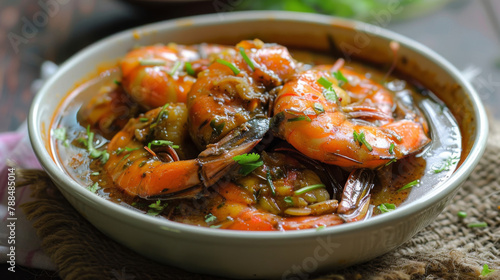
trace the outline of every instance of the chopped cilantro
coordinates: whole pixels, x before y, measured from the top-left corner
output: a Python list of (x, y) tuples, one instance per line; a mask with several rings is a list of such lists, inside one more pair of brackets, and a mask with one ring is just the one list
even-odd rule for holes
[(397, 161), (397, 160), (393, 158), (394, 159), (392, 159), (388, 162), (384, 165), (387, 166)]
[(324, 229), (325, 227), (325, 225), (321, 225), (317, 227), (316, 230), (319, 231)]
[(195, 72), (193, 68), (192, 69), (192, 64), (190, 62), (186, 62), (185, 64), (185, 68), (188, 75), (193, 76), (195, 76)]
[(150, 150), (152, 146), (169, 146), (175, 149), (177, 149), (180, 147), (177, 145), (173, 145), (175, 144), (171, 141), (165, 140), (154, 140), (150, 142), (149, 142), (147, 146)]
[(390, 154), (394, 154), (394, 150), (395, 146), (394, 143), (391, 143), (389, 148), (389, 152)]
[(266, 173), (266, 176), (267, 182), (270, 188), (273, 195), (274, 197), (276, 194), (276, 192), (275, 187), (272, 180), (270, 170), (268, 169)]
[(449, 170), (450, 167), (458, 162), (459, 158), (460, 157), (451, 157), (447, 159), (440, 165), (440, 166), (433, 169), (432, 171), (435, 173), (439, 173), (446, 170)]
[(326, 78), (322, 76), (322, 77), (317, 80), (317, 82), (321, 85), (326, 89), (328, 89), (333, 86), (333, 83), (331, 82)]
[(86, 188), (93, 193), (96, 193), (98, 189), (99, 190), (101, 188), (98, 183), (99, 182), (95, 182), (94, 184)]
[(249, 66), (252, 70), (253, 71), (255, 71), (255, 67), (253, 63), (250, 59), (245, 52), (244, 48), (242, 47), (239, 48), (240, 53), (244, 60)]
[(294, 204), (292, 197), (288, 196), (284, 197), (284, 201), (288, 204), (287, 205), (291, 206), (295, 205)]
[(300, 116), (286, 120), (289, 122), (300, 121), (306, 121), (311, 122), (311, 118), (309, 116), (305, 115), (300, 115)]
[(488, 224), (485, 222), (479, 222), (477, 223), (471, 223), (467, 224), (467, 227), (472, 228), (481, 228), (488, 227)]
[(155, 216), (161, 213), (165, 208), (168, 204), (166, 203), (162, 205), (161, 202), (162, 201), (158, 199), (155, 203), (153, 203), (148, 206), (149, 208), (147, 212), (148, 215)]
[(53, 129), (52, 133), (53, 133), (54, 138), (58, 139), (56, 140), (65, 141), (66, 139), (66, 128), (64, 127), (60, 127), (56, 129)]
[(160, 111), (156, 119), (153, 123), (150, 124), (150, 128), (153, 128), (158, 125), (158, 124), (163, 116), (163, 115), (167, 114), (168, 117), (168, 111), (166, 111), (166, 107), (168, 106), (168, 103), (164, 105)]
[[(79, 138), (78, 141), (79, 141), (86, 146), (90, 157), (95, 159), (99, 158), (102, 163), (105, 164), (109, 158), (109, 155), (107, 151), (100, 151), (96, 149), (93, 147), (93, 143), (94, 133), (90, 131), (90, 125), (88, 125), (87, 128), (87, 139)], [(82, 139), (84, 140), (79, 140)]]
[(245, 176), (249, 174), (257, 168), (263, 165), (263, 161), (260, 159), (260, 155), (255, 153), (252, 153), (248, 154), (244, 154), (233, 157), (233, 161), (234, 159), (240, 166), (240, 168), (239, 173)]
[(180, 61), (176, 61), (174, 65), (168, 74), (171, 76), (173, 76), (177, 73), (179, 69), (182, 64), (182, 62)]
[(415, 180), (407, 184), (398, 190), (398, 192), (404, 190), (411, 188), (419, 184), (420, 184), (420, 180)]
[(347, 78), (344, 76), (340, 70), (337, 71), (332, 73), (335, 78), (336, 78), (339, 83), (339, 86), (343, 86), (344, 84), (348, 82)]
[(370, 152), (373, 150), (372, 146), (369, 144), (365, 138), (365, 136), (364, 132), (359, 133), (359, 134), (355, 131), (353, 131), (353, 137), (355, 142), (359, 142), (360, 145), (362, 145), (364, 144)]
[(396, 209), (396, 205), (389, 203), (383, 203), (378, 206), (378, 209), (383, 213), (391, 212), (392, 211)]
[(496, 270), (493, 270), (489, 269), (488, 265), (486, 263), (485, 265), (484, 263), (483, 268), (481, 272), (481, 276), (485, 277), (486, 276), (487, 276), (495, 271)]
[(216, 59), (216, 62), (224, 65), (228, 67), (233, 71), (234, 75), (238, 75), (240, 72), (240, 70), (233, 64), (232, 63), (222, 59)]
[(314, 103), (313, 107), (314, 111), (318, 114), (323, 113), (325, 111), (323, 105), (320, 103)]
[(207, 223), (211, 223), (216, 221), (217, 219), (218, 218), (211, 213), (210, 213), (206, 215), (205, 218), (205, 222)]
[(300, 189), (295, 191), (294, 194), (296, 195), (300, 195), (319, 188), (323, 188), (326, 186), (323, 184), (314, 184), (316, 185), (312, 185), (306, 186)]

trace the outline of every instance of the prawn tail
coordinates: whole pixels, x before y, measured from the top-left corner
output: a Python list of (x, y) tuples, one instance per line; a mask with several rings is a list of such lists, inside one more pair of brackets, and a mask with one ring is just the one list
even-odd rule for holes
[(237, 128), (233, 130), (218, 142), (207, 146), (207, 149), (199, 154), (198, 159), (201, 167), (200, 174), (200, 178), (204, 185), (207, 187), (212, 185), (235, 168), (237, 162), (233, 160), (235, 156), (248, 153), (262, 140), (269, 128), (269, 118), (254, 118), (241, 125)]
[(341, 201), (338, 208), (337, 213), (345, 215), (343, 217), (348, 221), (362, 219), (367, 214), (370, 197), (370, 192), (374, 185), (375, 173), (369, 169), (356, 169), (351, 172), (344, 188)]

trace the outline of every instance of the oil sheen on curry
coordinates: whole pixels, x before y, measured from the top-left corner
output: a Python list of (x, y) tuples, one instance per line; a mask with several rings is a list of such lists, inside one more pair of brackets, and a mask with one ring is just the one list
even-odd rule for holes
[(360, 63), (302, 50), (288, 50), (286, 46), (256, 40), (242, 41), (234, 46), (207, 44), (187, 45), (171, 44), (137, 47), (126, 54), (115, 68), (109, 69), (69, 93), (55, 117), (51, 133), (51, 146), (57, 162), (76, 180), (96, 195), (148, 215), (192, 225), (221, 229), (256, 231), (286, 231), (328, 227), (363, 220), (402, 208), (411, 193), (421, 188), (425, 180), (443, 181), (454, 171), (460, 158), (460, 134), (456, 124), (450, 120), (448, 109), (430, 92), (382, 67), (378, 69)]

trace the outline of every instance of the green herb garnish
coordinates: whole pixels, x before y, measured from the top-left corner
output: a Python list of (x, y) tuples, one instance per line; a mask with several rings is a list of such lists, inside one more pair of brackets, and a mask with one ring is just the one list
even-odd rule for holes
[(287, 205), (291, 206), (295, 205), (294, 204), (292, 197), (288, 196), (286, 196), (286, 198), (285, 196), (283, 200), (287, 203)]
[(420, 180), (415, 180), (407, 184), (398, 190), (398, 192), (404, 190), (411, 188), (419, 184), (420, 184)]
[(317, 227), (316, 230), (319, 231), (324, 229), (325, 227), (325, 225), (321, 225)]
[(397, 161), (397, 160), (393, 158), (394, 159), (392, 159), (388, 162), (384, 165), (387, 166)]
[(64, 127), (60, 127), (56, 129), (53, 129), (52, 133), (53, 133), (54, 138), (58, 139), (56, 140), (65, 141), (66, 139), (66, 128)]
[(120, 86), (122, 85), (122, 82), (117, 80), (112, 81), (117, 85)]
[(276, 192), (275, 187), (272, 181), (270, 170), (267, 170), (266, 172), (266, 176), (267, 182), (270, 188), (273, 195), (274, 197), (276, 194)]
[(139, 118), (140, 123), (141, 122), (145, 122), (149, 121), (149, 119), (145, 117), (141, 117), (143, 118)]
[(372, 146), (369, 144), (365, 138), (365, 136), (364, 132), (359, 133), (359, 134), (355, 131), (353, 131), (353, 137), (355, 142), (359, 142), (360, 145), (365, 145), (370, 152), (373, 150)]
[(377, 208), (383, 213), (391, 212), (392, 211), (396, 209), (396, 205), (395, 204), (387, 203), (382, 203), (384, 204), (380, 204)]
[(464, 211), (459, 211), (457, 214), (458, 217), (461, 218), (466, 218), (467, 217), (467, 213)]
[(168, 204), (166, 203), (162, 205), (161, 202), (162, 201), (158, 199), (155, 203), (151, 204), (148, 207), (151, 209), (148, 209), (147, 214), (153, 216), (155, 216), (161, 213), (165, 208)]
[(182, 64), (182, 62), (180, 61), (176, 61), (174, 65), (168, 74), (171, 76), (174, 76), (178, 71)]
[(168, 103), (164, 105), (157, 116), (157, 117), (154, 122), (150, 124), (150, 128), (155, 128), (153, 127), (157, 126), (164, 114), (167, 114), (168, 116), (168, 111), (166, 111), (166, 107), (168, 106)]
[(459, 158), (460, 157), (451, 157), (447, 159), (440, 165), (441, 166), (432, 170), (435, 173), (439, 173), (446, 170), (449, 170), (450, 167), (458, 162)]
[(164, 66), (166, 63), (166, 61), (158, 59), (141, 59), (143, 60), (139, 60), (140, 65), (143, 66)]
[(321, 85), (326, 89), (327, 89), (333, 86), (333, 83), (331, 82), (326, 78), (322, 76), (323, 77), (321, 77), (316, 81)]
[(300, 115), (300, 116), (286, 120), (289, 122), (300, 121), (306, 121), (311, 122), (311, 118), (309, 116), (305, 115)]
[(98, 183), (99, 182), (95, 182), (94, 184), (86, 188), (93, 193), (96, 193), (98, 189), (99, 190), (101, 188)]
[(93, 147), (93, 143), (94, 133), (90, 131), (90, 125), (88, 125), (87, 128), (87, 139), (79, 140), (77, 141), (79, 141), (86, 146), (90, 157), (95, 159), (100, 158), (100, 161), (104, 164), (106, 163), (109, 158), (109, 155), (107, 151), (100, 151), (96, 149)]
[(249, 66), (252, 70), (253, 71), (255, 71), (255, 67), (253, 63), (250, 59), (245, 52), (244, 48), (243, 47), (239, 47), (239, 49), (240, 53), (244, 60)]
[(225, 60), (221, 59), (216, 59), (216, 62), (224, 65), (228, 67), (233, 71), (234, 75), (238, 75), (240, 72), (240, 70), (233, 64)]
[(97, 176), (101, 173), (97, 172), (93, 172), (89, 175), (93, 176)]
[(300, 195), (316, 189), (323, 188), (326, 186), (323, 184), (314, 184), (316, 185), (311, 185), (307, 186), (295, 191), (294, 194), (296, 195)]
[(347, 83), (348, 83), (348, 81), (346, 77), (344, 76), (340, 70), (337, 71), (332, 73), (335, 78), (336, 78), (339, 83), (339, 84), (337, 85), (342, 86)]
[(322, 77), (316, 81), (326, 89), (323, 92), (323, 94), (328, 101), (337, 102), (338, 100), (338, 96), (333, 88), (333, 83), (324, 77)]
[(222, 123), (217, 124), (215, 119), (213, 119), (210, 123), (211, 128), (213, 129), (213, 133), (215, 136), (219, 136), (222, 132), (225, 125), (225, 122), (220, 122)]
[(211, 223), (216, 221), (217, 219), (218, 218), (211, 213), (210, 213), (206, 215), (205, 218), (205, 222), (207, 223)]
[(479, 222), (477, 223), (471, 223), (467, 224), (467, 227), (472, 228), (481, 228), (488, 227), (488, 224), (485, 222)]
[(175, 144), (171, 141), (165, 140), (154, 140), (150, 142), (149, 142), (147, 146), (150, 150), (152, 146), (169, 146), (175, 149), (177, 149), (180, 147), (177, 145), (173, 145)]
[(324, 108), (322, 104), (320, 103), (314, 103), (313, 106), (314, 111), (318, 114), (324, 113)]
[(239, 173), (245, 176), (249, 174), (257, 168), (263, 165), (264, 164), (259, 154), (253, 153), (249, 153), (251, 154), (244, 154), (233, 157), (233, 160), (237, 162), (240, 166)]
[(193, 68), (192, 69), (192, 64), (190, 62), (186, 62), (185, 64), (185, 68), (188, 75), (195, 76), (195, 72)]
[(390, 154), (394, 154), (394, 150), (395, 146), (394, 143), (391, 143), (389, 148), (389, 152)]
[(480, 275), (484, 277), (487, 276), (495, 271), (496, 270), (493, 270), (489, 269), (488, 265), (486, 263), (485, 265), (484, 263), (483, 268)]
[(121, 153), (125, 151), (129, 152), (134, 151), (140, 149), (138, 148), (132, 148), (127, 147), (123, 148), (118, 148), (115, 153), (116, 155), (120, 155)]

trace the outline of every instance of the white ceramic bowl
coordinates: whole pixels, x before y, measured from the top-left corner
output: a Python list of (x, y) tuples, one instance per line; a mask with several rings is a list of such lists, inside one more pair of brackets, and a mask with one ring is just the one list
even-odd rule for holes
[[(29, 116), (29, 131), (33, 147), (42, 165), (69, 202), (98, 229), (112, 238), (135, 251), (155, 260), (194, 272), (238, 278), (282, 278), (287, 279), (297, 272), (301, 278), (311, 273), (330, 270), (370, 260), (399, 246), (428, 224), (441, 212), (476, 165), (484, 151), (487, 134), (487, 118), (479, 98), (471, 86), (452, 65), (431, 50), (414, 41), (376, 26), (343, 19), (311, 14), (276, 12), (242, 12), (238, 13), (206, 15), (167, 21), (140, 27), (119, 33), (96, 43), (79, 52), (61, 66), (59, 71), (48, 81), (35, 98)], [(388, 46), (390, 41), (398, 41), (401, 46), (397, 67), (398, 71), (416, 79), (433, 91), (447, 104), (459, 123), (463, 138), (462, 143), (463, 151), (461, 165), (448, 180), (438, 186), (421, 186), (423, 192), (395, 211), (363, 221), (325, 229), (284, 232), (245, 232), (196, 227), (163, 220), (133, 211), (99, 197), (85, 189), (55, 164), (46, 145), (53, 115), (60, 101), (72, 87), (104, 62), (116, 61), (135, 45), (174, 42), (186, 44), (209, 42), (234, 44), (240, 39), (259, 38), (266, 42), (275, 42), (288, 46), (307, 48), (313, 50), (329, 50), (334, 44), (346, 57), (367, 59), (375, 63), (391, 63), (393, 55)]]

